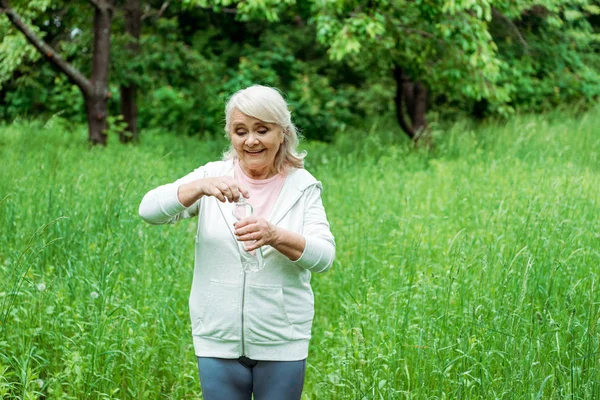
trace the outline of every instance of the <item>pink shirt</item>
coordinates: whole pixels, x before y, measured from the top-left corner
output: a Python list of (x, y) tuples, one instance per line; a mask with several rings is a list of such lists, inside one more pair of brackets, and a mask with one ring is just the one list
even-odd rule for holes
[(239, 183), (247, 188), (250, 194), (250, 198), (246, 201), (253, 207), (253, 214), (268, 220), (272, 210), (278, 198), (286, 178), (285, 174), (279, 174), (267, 179), (253, 179), (248, 177), (239, 166), (239, 162), (235, 159), (235, 168), (234, 172), (235, 178)]

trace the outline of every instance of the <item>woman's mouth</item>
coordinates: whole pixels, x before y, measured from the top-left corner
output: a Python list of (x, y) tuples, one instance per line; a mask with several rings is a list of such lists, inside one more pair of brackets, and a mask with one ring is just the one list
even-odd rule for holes
[(247, 153), (251, 155), (256, 155), (261, 153), (266, 149), (261, 149), (263, 150), (257, 150), (249, 151), (251, 150), (246, 150), (246, 154)]

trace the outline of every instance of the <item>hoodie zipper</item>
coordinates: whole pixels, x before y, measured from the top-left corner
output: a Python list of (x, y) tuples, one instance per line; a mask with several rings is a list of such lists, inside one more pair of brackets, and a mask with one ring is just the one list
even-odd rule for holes
[(243, 276), (242, 289), (241, 310), (241, 356), (245, 356), (245, 346), (244, 325), (244, 319), (245, 297), (245, 290), (246, 276), (246, 272), (242, 270)]

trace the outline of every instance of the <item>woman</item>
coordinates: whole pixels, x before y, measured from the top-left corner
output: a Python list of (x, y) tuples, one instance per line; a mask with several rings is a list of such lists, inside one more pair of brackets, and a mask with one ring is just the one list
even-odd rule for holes
[[(152, 224), (174, 223), (183, 218), (198, 216), (196, 240), (194, 277), (189, 301), (194, 345), (198, 363), (204, 399), (252, 399), (261, 400), (300, 399), (304, 381), (305, 368), (314, 310), (310, 283), (311, 272), (323, 272), (330, 268), (335, 256), (335, 245), (321, 200), (322, 184), (303, 168), (303, 154), (297, 154), (298, 136), (285, 100), (275, 89), (263, 86), (252, 86), (234, 94), (226, 105), (226, 135), (232, 142), (222, 161), (208, 163), (173, 183), (161, 186), (147, 193), (141, 203), (139, 213), (144, 220)], [(240, 261), (240, 252), (259, 249), (263, 252), (265, 267), (255, 272), (245, 272)], [(242, 195), (254, 209), (253, 214), (239, 221), (233, 217), (233, 205)]]

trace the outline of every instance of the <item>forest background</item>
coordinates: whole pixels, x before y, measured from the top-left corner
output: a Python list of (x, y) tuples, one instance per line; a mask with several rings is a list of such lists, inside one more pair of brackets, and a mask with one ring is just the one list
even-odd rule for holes
[(202, 398), (192, 344), (187, 302), (192, 273), (194, 221), (185, 221), (174, 227), (150, 227), (136, 216), (141, 197), (149, 190), (220, 156), (224, 148), (223, 105), (235, 90), (257, 83), (279, 87), (289, 100), (294, 120), (308, 139), (300, 145), (308, 152), (306, 167), (324, 183), (323, 199), (337, 244), (337, 259), (328, 274), (312, 276), (316, 311), (303, 399), (494, 399), (600, 398), (600, 279), (600, 107), (600, 7), (593, 1), (526, 0), (302, 1), (247, 0), (115, 1), (0, 0), (0, 398), (47, 399)]
[(257, 82), (278, 87), (287, 94), (296, 121), (308, 139), (331, 140), (335, 133), (374, 117), (394, 115), (405, 133), (417, 140), (431, 122), (451, 122), (464, 114), (478, 119), (494, 116), (507, 117), (516, 112), (543, 112), (560, 105), (582, 109), (597, 101), (600, 91), (600, 6), (593, 1), (582, 0), (340, 1), (214, 1), (198, 0), (174, 1), (108, 0), (68, 2), (51, 0), (17, 1), (1, 0), (7, 18), (0, 18), (0, 120), (11, 121), (19, 117), (59, 115), (75, 122), (89, 121), (91, 142), (104, 144), (108, 118), (115, 131), (122, 132), (124, 125), (134, 137), (139, 129), (157, 128), (181, 135), (222, 135), (223, 102), (233, 91)]

